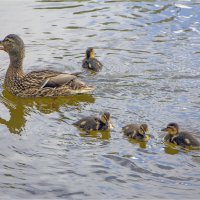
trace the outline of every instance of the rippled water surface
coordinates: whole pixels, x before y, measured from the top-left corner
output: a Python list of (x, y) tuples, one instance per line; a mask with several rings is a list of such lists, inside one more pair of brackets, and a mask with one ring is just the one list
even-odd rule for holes
[[(23, 39), (26, 45), (26, 55), (24, 66), (26, 72), (43, 69), (53, 69), (72, 72), (81, 71), (81, 62), (87, 47), (94, 47), (98, 58), (104, 65), (103, 70), (97, 74), (84, 73), (84, 81), (96, 86), (96, 90), (91, 94), (52, 99), (22, 99), (14, 97), (6, 92), (3, 88), (3, 82), (8, 64), (8, 55), (4, 52), (0, 51), (0, 149), (0, 196), (4, 199), (12, 199), (16, 198), (33, 199), (43, 198), (56, 199), (68, 198), (75, 199), (112, 199), (145, 198), (196, 199), (200, 197), (200, 160), (199, 151), (193, 151), (187, 152), (176, 147), (167, 146), (162, 142), (163, 134), (160, 130), (168, 123), (173, 121), (178, 123), (184, 129), (193, 131), (200, 138), (199, 128), (200, 118), (200, 73), (199, 69), (200, 43), (200, 1), (181, 0), (177, 1), (163, 0), (72, 0), (7, 0), (0, 0), (0, 38), (2, 39), (9, 33), (19, 34)], [(107, 132), (101, 132), (85, 135), (75, 128), (71, 124), (82, 117), (90, 115), (98, 115), (105, 110), (109, 111), (112, 116), (113, 131)], [(146, 144), (138, 144), (124, 137), (121, 131), (121, 126), (131, 122), (147, 122), (150, 128), (150, 132), (154, 137)]]

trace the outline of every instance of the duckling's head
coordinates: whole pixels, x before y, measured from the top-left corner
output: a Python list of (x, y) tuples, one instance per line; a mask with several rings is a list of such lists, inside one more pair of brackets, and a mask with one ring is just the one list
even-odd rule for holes
[(179, 127), (177, 123), (169, 123), (166, 128), (162, 129), (161, 131), (169, 132), (167, 133), (170, 135), (174, 135), (178, 134), (179, 131)]
[(108, 112), (104, 112), (101, 117), (101, 121), (105, 124), (110, 128), (114, 128), (113, 127), (110, 121), (110, 113)]
[(10, 34), (8, 35), (1, 41), (0, 42), (0, 50), (3, 50), (7, 52), (11, 58), (19, 58), (23, 59), (24, 57), (25, 49), (23, 40), (17, 35), (14, 34)]
[(148, 131), (148, 125), (146, 124), (141, 124), (139, 130), (138, 128), (138, 132), (141, 134), (139, 135), (145, 135)]
[(86, 57), (87, 59), (92, 58), (90, 59), (95, 58), (95, 52), (93, 48), (91, 47), (89, 47), (86, 51)]

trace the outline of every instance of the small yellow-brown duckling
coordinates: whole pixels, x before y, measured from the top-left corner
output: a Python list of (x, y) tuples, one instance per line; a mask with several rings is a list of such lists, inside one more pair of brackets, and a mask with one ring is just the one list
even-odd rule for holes
[(102, 130), (110, 130), (112, 128), (112, 124), (110, 122), (110, 113), (108, 112), (104, 112), (102, 116), (100, 117), (102, 118), (95, 117), (89, 116), (91, 117), (85, 117), (74, 123), (72, 124), (82, 129), (87, 132), (89, 131)]
[(94, 49), (90, 47), (90, 49), (89, 47), (86, 51), (86, 55), (83, 61), (82, 62), (82, 67), (93, 71), (98, 72), (102, 69), (103, 66), (102, 63), (95, 58), (95, 53)]
[(142, 142), (146, 142), (151, 138), (145, 133), (148, 133), (148, 128), (147, 124), (140, 124), (142, 125), (134, 124), (129, 124), (125, 126), (122, 129), (124, 133), (124, 135), (129, 136), (127, 137), (132, 138), (138, 141)]
[(179, 127), (177, 123), (169, 123), (166, 128), (165, 128), (160, 131), (166, 131), (168, 133), (165, 137), (164, 139), (166, 142), (170, 142), (183, 147), (200, 147), (200, 143), (191, 133), (187, 132), (179, 131)]
[(3, 50), (8, 53), (10, 59), (10, 63), (5, 77), (4, 84), (6, 89), (11, 93), (16, 96), (25, 98), (30, 97), (46, 97), (65, 96), (73, 94), (87, 93), (95, 89), (94, 88), (81, 81), (77, 79), (77, 73), (72, 74), (49, 70), (33, 71), (27, 74), (24, 73), (23, 66), (23, 62), (25, 55), (25, 46), (23, 40), (19, 36), (14, 34), (10, 34), (5, 37), (0, 43), (0, 50)]

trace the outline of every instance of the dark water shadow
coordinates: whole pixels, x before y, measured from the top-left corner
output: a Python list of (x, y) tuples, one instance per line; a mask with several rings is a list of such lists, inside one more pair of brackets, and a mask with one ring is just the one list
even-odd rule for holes
[(10, 133), (19, 134), (24, 130), (27, 120), (27, 116), (28, 116), (33, 112), (40, 112), (44, 114), (47, 114), (55, 112), (61, 112), (60, 108), (64, 106), (67, 107), (69, 106), (76, 107), (80, 105), (80, 103), (93, 103), (95, 102), (95, 98), (90, 94), (83, 94), (72, 96), (65, 97), (47, 98), (33, 98), (25, 99), (14, 96), (4, 89), (0, 98), (0, 103), (2, 103), (9, 111), (10, 115), (10, 119), (6, 120), (0, 117), (0, 124), (4, 124), (9, 129)]

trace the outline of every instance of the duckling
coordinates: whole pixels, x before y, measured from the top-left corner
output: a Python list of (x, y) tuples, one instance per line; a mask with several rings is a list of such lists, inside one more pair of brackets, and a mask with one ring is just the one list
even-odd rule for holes
[(76, 73), (72, 74), (49, 70), (35, 71), (25, 74), (23, 70), (23, 62), (25, 55), (25, 48), (23, 40), (19, 36), (14, 34), (10, 34), (5, 37), (4, 40), (0, 41), (0, 50), (3, 50), (9, 54), (10, 59), (10, 63), (5, 77), (4, 84), (6, 89), (11, 93), (16, 96), (25, 98), (28, 97), (42, 97), (65, 96), (75, 94), (86, 93), (92, 91), (94, 87), (89, 86), (85, 83), (77, 79), (78, 74)]
[(140, 124), (142, 125), (134, 124), (129, 124), (125, 126), (122, 129), (124, 133), (124, 135), (134, 139), (141, 142), (147, 142), (150, 138), (146, 133), (148, 132), (148, 128), (147, 124)]
[(183, 147), (200, 147), (200, 143), (191, 133), (187, 132), (179, 131), (179, 127), (177, 123), (169, 123), (166, 128), (165, 128), (160, 131), (166, 131), (168, 133), (165, 137), (164, 139), (166, 142), (170, 142)]
[(112, 124), (110, 122), (110, 113), (108, 112), (104, 112), (101, 117), (102, 118), (95, 117), (89, 116), (91, 117), (85, 117), (74, 123), (72, 124), (82, 129), (87, 132), (89, 131), (102, 130), (110, 130), (112, 128)]
[(103, 66), (102, 63), (95, 58), (95, 53), (94, 49), (90, 47), (90, 49), (89, 47), (86, 51), (86, 55), (85, 58), (82, 62), (82, 67), (93, 71), (98, 72), (102, 69)]

